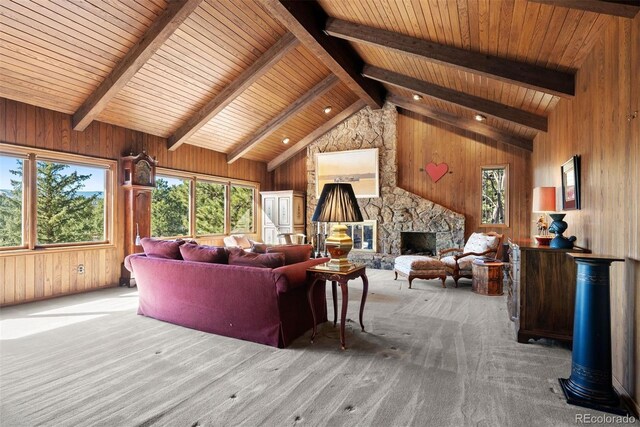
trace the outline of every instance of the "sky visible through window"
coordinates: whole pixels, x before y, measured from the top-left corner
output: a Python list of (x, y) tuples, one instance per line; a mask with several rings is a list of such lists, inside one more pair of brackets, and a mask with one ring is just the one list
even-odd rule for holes
[[(81, 191), (104, 192), (104, 175), (101, 173), (102, 169), (73, 165), (69, 165), (69, 168), (65, 169), (65, 172), (69, 174), (75, 171), (81, 175), (92, 175), (88, 180), (84, 181), (84, 187)], [(8, 171), (16, 169), (16, 158), (0, 155), (0, 190), (7, 190), (11, 189), (10, 180), (15, 177)]]

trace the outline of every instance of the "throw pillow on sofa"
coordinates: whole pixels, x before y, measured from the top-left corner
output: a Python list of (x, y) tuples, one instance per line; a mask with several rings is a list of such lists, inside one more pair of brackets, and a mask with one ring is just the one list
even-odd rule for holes
[(309, 260), (313, 249), (312, 245), (301, 244), (297, 245), (288, 245), (274, 246), (267, 248), (266, 253), (283, 253), (285, 257), (285, 265), (290, 265)]
[(263, 254), (267, 252), (268, 245), (264, 243), (251, 240), (251, 252)]
[(141, 244), (146, 256), (150, 257), (181, 260), (182, 258), (180, 251), (180, 246), (186, 242), (182, 241), (171, 241), (152, 238), (141, 238)]
[(270, 253), (260, 254), (251, 252), (247, 252), (239, 248), (231, 248), (229, 251), (229, 265), (235, 265), (256, 267), (265, 268), (277, 268), (285, 265), (285, 256), (281, 253)]
[(180, 252), (184, 261), (190, 261), (211, 263), (226, 264), (228, 263), (228, 254), (225, 248), (221, 247), (201, 245), (187, 243), (180, 246)]

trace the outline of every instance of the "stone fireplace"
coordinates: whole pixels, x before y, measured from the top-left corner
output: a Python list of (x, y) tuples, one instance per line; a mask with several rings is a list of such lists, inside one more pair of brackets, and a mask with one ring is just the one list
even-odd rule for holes
[[(317, 205), (316, 184), (315, 155), (319, 153), (374, 148), (379, 148), (379, 175), (380, 197), (357, 199), (364, 218), (376, 221), (376, 237), (375, 251), (352, 251), (348, 257), (354, 261), (361, 262), (372, 268), (392, 269), (395, 257), (402, 254), (402, 233), (427, 233), (429, 241), (435, 244), (429, 250), (434, 252), (453, 247), (462, 247), (464, 242), (464, 216), (407, 191), (397, 186), (397, 137), (396, 132), (397, 112), (394, 106), (388, 103), (381, 109), (373, 111), (369, 107), (364, 108), (315, 141), (307, 147), (307, 210), (308, 226), (307, 235), (311, 236), (313, 224), (310, 220)], [(427, 159), (415, 159), (419, 162)]]

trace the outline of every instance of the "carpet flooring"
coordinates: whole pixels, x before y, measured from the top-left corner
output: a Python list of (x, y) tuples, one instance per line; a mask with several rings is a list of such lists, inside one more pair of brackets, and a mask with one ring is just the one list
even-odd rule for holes
[(339, 328), (328, 322), (320, 326), (318, 339), (309, 343), (310, 331), (283, 350), (244, 341), (203, 333), (136, 315), (137, 299), (136, 289), (115, 288), (7, 308), (0, 311), (0, 423), (3, 427), (38, 426), (326, 426), (575, 426), (577, 414), (603, 415), (601, 413), (566, 404), (556, 378), (570, 375), (571, 352), (564, 346), (543, 340), (532, 344), (517, 344), (506, 310), (505, 297), (488, 297), (471, 293), (470, 282), (461, 281), (461, 288), (441, 288), (439, 281), (415, 280), (410, 290), (405, 279), (394, 281), (392, 271), (368, 270), (370, 289), (364, 316), (366, 332), (361, 332), (357, 322), (361, 290), (360, 281), (351, 281), (345, 352), (339, 349)]

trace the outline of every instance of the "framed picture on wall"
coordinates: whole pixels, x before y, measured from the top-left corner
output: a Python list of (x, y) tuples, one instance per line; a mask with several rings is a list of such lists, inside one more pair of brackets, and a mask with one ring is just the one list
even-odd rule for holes
[(329, 183), (350, 183), (357, 198), (370, 198), (379, 197), (378, 148), (369, 149), (355, 150), (337, 152), (321, 153), (316, 154), (316, 197), (320, 197), (324, 184)]
[(580, 157), (576, 155), (561, 166), (562, 182), (562, 202), (563, 210), (571, 210), (580, 209)]

